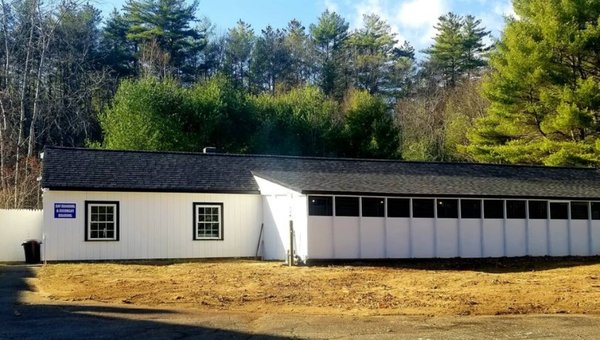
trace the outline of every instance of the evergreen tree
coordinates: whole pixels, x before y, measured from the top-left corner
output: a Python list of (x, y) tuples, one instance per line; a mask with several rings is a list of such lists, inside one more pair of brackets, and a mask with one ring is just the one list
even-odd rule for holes
[(396, 47), (397, 41), (389, 25), (377, 15), (372, 14), (363, 16), (364, 26), (355, 32), (348, 40), (348, 45), (351, 49), (352, 55), (354, 84), (357, 88), (366, 90), (371, 94), (391, 94), (398, 93), (404, 86), (400, 82), (404, 75), (412, 70), (413, 59), (410, 55), (411, 47), (405, 43), (402, 51)]
[(450, 86), (455, 86), (461, 77), (470, 75), (477, 72), (482, 67), (486, 65), (485, 58), (485, 53), (488, 49), (482, 40), (490, 34), (481, 27), (481, 21), (469, 15), (465, 17), (460, 16), (451, 12), (446, 15), (440, 17), (438, 22), (435, 27), (437, 32), (433, 45), (428, 49), (424, 51), (428, 56), (425, 66), (430, 69), (431, 72), (440, 74), (443, 85)]
[(171, 68), (175, 75), (184, 79), (189, 79), (193, 77), (196, 70), (189, 68), (190, 60), (193, 60), (206, 44), (204, 32), (192, 27), (192, 23), (197, 20), (195, 14), (198, 4), (197, 0), (188, 5), (185, 0), (129, 0), (124, 7), (125, 17), (129, 23), (128, 39), (144, 45), (144, 57), (146, 62), (163, 62)]
[(258, 91), (267, 91), (275, 95), (276, 87), (283, 78), (285, 73), (289, 71), (290, 57), (288, 49), (285, 43), (285, 37), (284, 32), (279, 29), (275, 30), (269, 25), (262, 31), (262, 35), (257, 38), (252, 54), (250, 70), (252, 81)]
[(114, 9), (111, 13), (106, 22), (102, 34), (101, 47), (103, 58), (103, 63), (116, 73), (117, 78), (131, 76), (136, 73), (135, 58), (135, 46), (133, 42), (127, 39), (127, 35), (130, 27), (129, 23), (120, 12)]
[(344, 79), (346, 70), (344, 68), (347, 61), (347, 56), (344, 45), (348, 36), (348, 32), (349, 24), (337, 13), (326, 10), (318, 19), (318, 24), (310, 24), (310, 33), (318, 52), (318, 62), (320, 74), (319, 85), (326, 95), (334, 95), (338, 98), (342, 97), (347, 88), (347, 83)]
[(485, 95), (492, 102), (487, 116), (478, 121), (476, 128), (469, 133), (470, 144), (466, 149), (475, 160), (488, 162), (545, 164), (550, 165), (579, 165), (598, 164), (600, 156), (600, 82), (598, 78), (600, 54), (600, 31), (598, 24), (600, 1), (558, 0), (514, 0), (514, 8), (518, 17), (509, 21), (496, 51), (492, 54), (490, 62), (492, 71), (485, 84)]
[(225, 39), (224, 54), (224, 65), (225, 73), (233, 79), (237, 87), (247, 88), (249, 85), (249, 72), (250, 60), (255, 41), (255, 37), (254, 32), (250, 25), (241, 20), (239, 20), (234, 28), (229, 29), (228, 33)]
[(314, 79), (315, 69), (314, 63), (316, 62), (314, 52), (314, 45), (310, 38), (305, 32), (305, 28), (298, 20), (294, 19), (289, 22), (286, 30), (285, 45), (289, 54), (289, 65), (288, 72), (284, 75), (285, 77), (283, 86), (285, 90), (289, 90), (295, 87), (304, 85)]

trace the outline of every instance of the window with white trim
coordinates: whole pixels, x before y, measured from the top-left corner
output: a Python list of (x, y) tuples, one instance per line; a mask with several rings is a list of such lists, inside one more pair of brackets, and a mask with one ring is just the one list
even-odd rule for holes
[(223, 240), (223, 203), (194, 203), (194, 240)]
[(119, 202), (97, 201), (85, 201), (86, 213), (86, 222), (85, 241), (119, 241)]

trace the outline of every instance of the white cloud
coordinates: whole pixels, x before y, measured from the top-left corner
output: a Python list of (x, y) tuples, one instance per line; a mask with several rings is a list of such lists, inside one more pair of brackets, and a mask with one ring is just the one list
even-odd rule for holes
[(435, 31), (434, 27), (439, 17), (445, 13), (447, 0), (360, 0), (353, 3), (353, 12), (350, 16), (350, 25), (352, 29), (360, 28), (363, 23), (363, 15), (368, 14), (375, 14), (379, 16), (389, 24), (400, 45), (406, 40), (410, 42), (417, 50), (421, 50), (427, 47), (435, 35)]
[(323, 5), (323, 6), (325, 10), (329, 10), (330, 12), (334, 12), (339, 13), (340, 8), (338, 4), (338, 3), (333, 0), (324, 0)]

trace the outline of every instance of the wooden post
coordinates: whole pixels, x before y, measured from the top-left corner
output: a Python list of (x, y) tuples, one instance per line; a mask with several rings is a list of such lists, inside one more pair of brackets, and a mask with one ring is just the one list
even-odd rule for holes
[(289, 236), (290, 240), (289, 261), (289, 266), (293, 266), (294, 264), (294, 235), (293, 226), (293, 222), (290, 218), (289, 225)]

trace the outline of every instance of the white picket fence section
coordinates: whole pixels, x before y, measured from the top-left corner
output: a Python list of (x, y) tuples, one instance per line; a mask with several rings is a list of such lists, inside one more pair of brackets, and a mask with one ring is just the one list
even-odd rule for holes
[(22, 209), (6, 210), (0, 209), (0, 262), (20, 262), (25, 261), (24, 251), (22, 245), (23, 242), (31, 239), (42, 241), (42, 234), (43, 210), (28, 210)]

